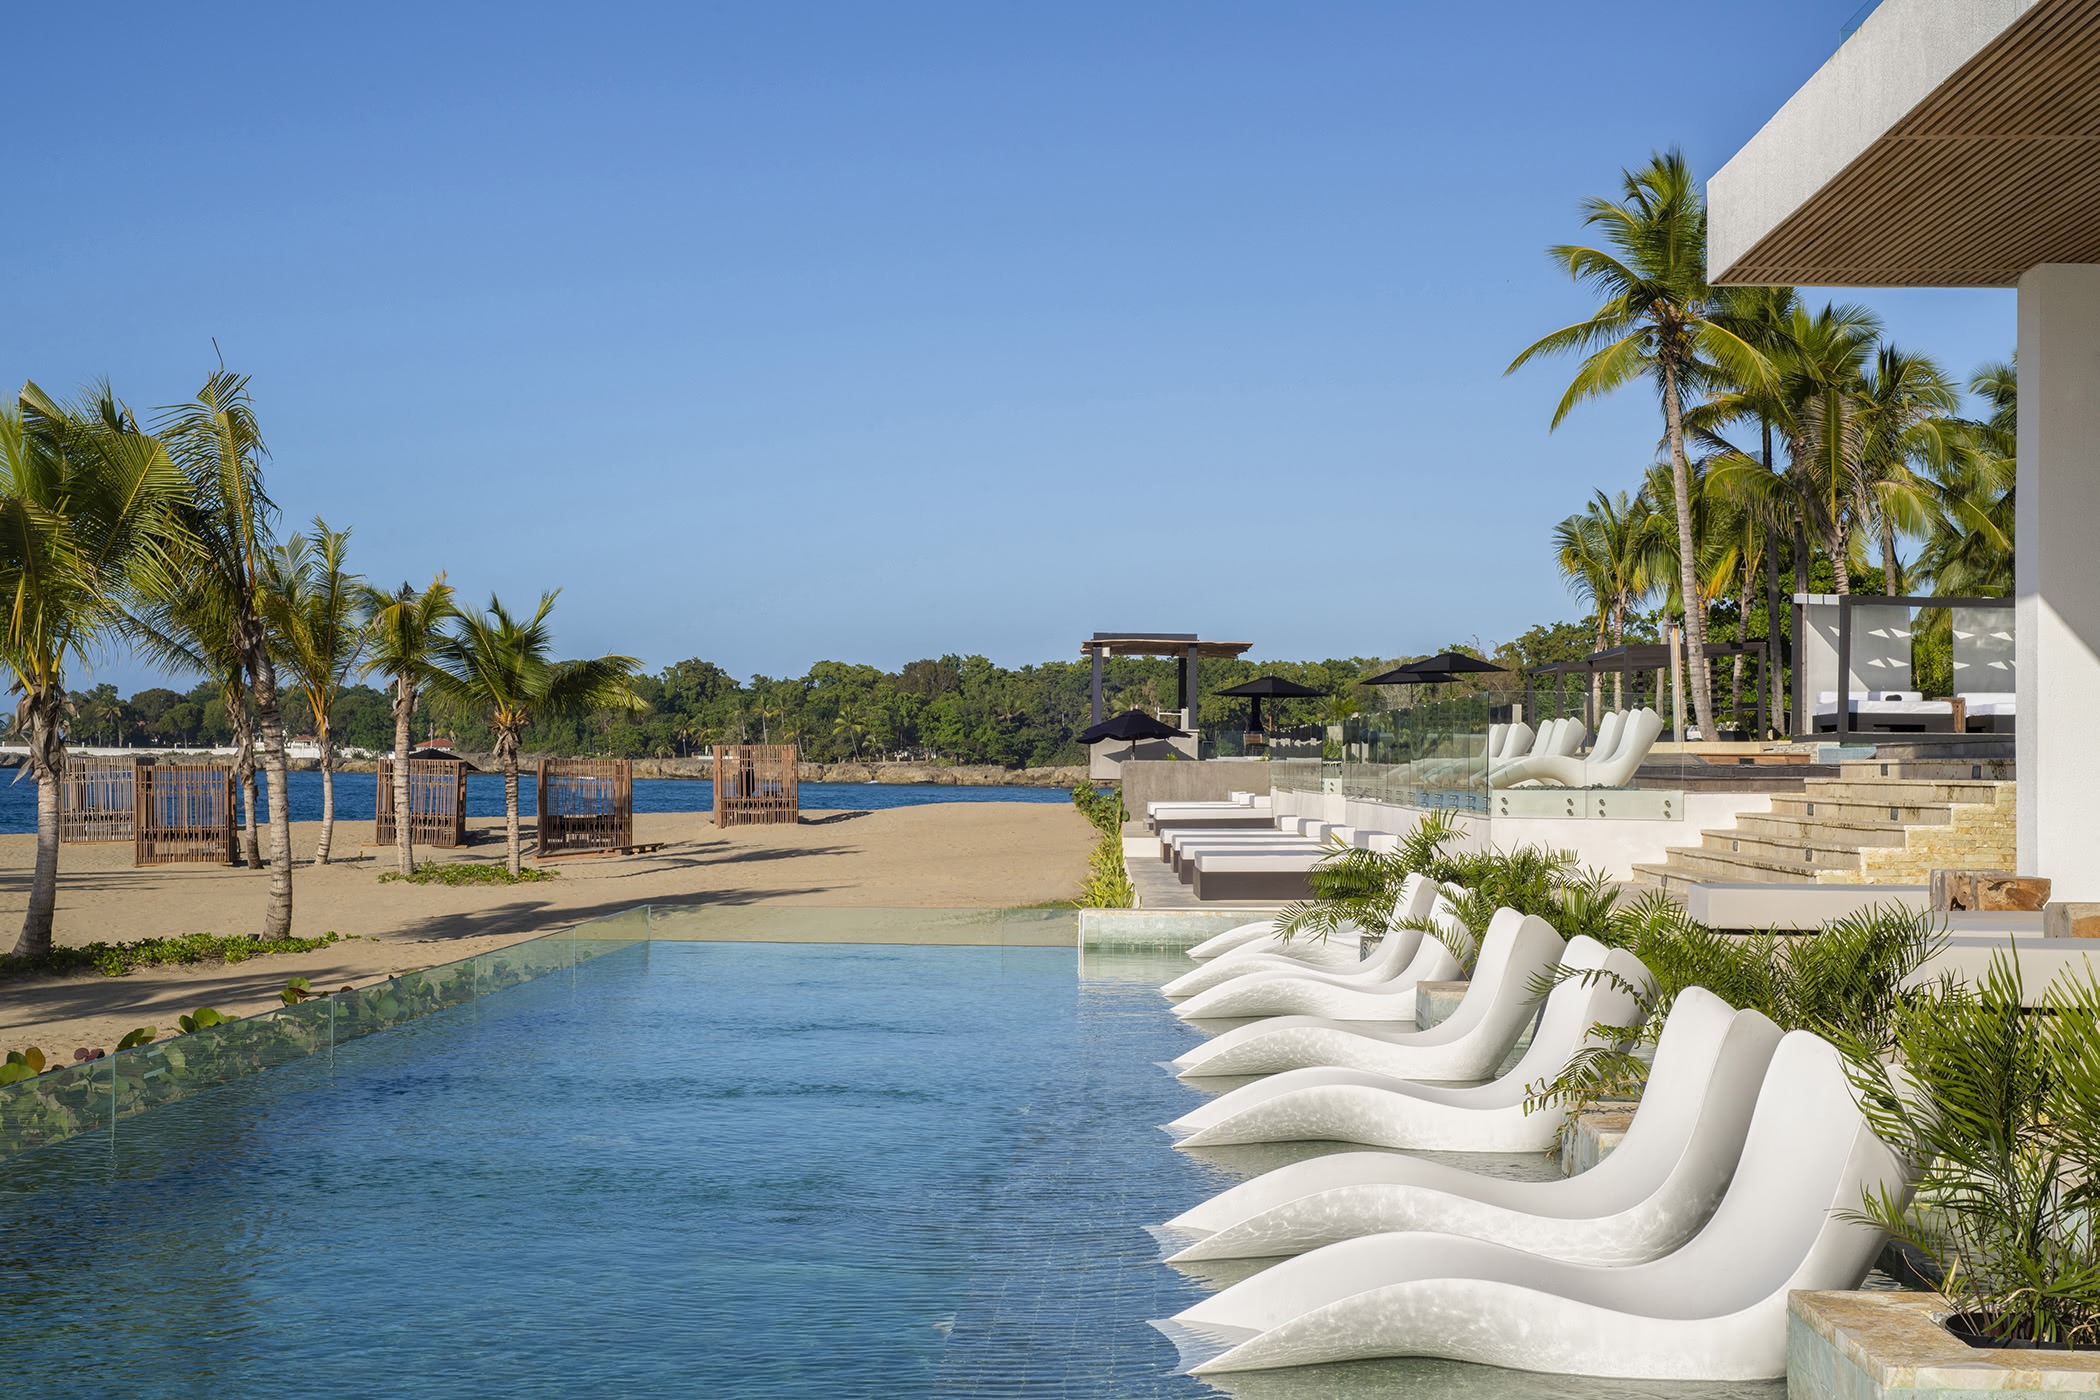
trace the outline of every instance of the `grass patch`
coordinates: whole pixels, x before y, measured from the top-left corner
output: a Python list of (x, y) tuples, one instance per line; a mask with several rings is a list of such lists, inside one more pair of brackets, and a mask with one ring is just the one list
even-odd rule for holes
[(315, 938), (289, 937), (271, 940), (203, 933), (119, 943), (97, 942), (75, 947), (55, 947), (41, 956), (0, 955), (0, 978), (32, 974), (121, 976), (143, 967), (178, 964), (237, 963), (259, 956), (310, 952), (340, 941), (343, 936), (332, 931)]
[(379, 875), (380, 882), (401, 881), (418, 884), (433, 884), (451, 886), (500, 885), (541, 882), (555, 879), (559, 872), (526, 866), (513, 876), (504, 865), (433, 861), (418, 863), (407, 877), (397, 871), (386, 872)]

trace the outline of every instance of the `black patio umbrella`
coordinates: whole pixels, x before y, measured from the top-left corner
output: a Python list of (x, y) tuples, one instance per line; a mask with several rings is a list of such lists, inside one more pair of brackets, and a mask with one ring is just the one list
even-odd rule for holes
[(1410, 671), (1403, 669), (1396, 670), (1371, 679), (1364, 684), (1387, 685), (1442, 684), (1455, 681), (1457, 677), (1450, 672), (1427, 671)]
[(1247, 728), (1251, 731), (1260, 731), (1261, 701), (1265, 699), (1300, 698), (1312, 698), (1322, 696), (1328, 692), (1304, 686), (1277, 676), (1263, 676), (1252, 681), (1216, 692), (1222, 696), (1250, 698), (1250, 710)]
[(482, 771), (451, 750), (433, 747), (411, 748), (409, 755), (410, 760), (426, 760), (433, 759), (456, 760), (463, 764), (465, 771), (472, 772)]
[(1184, 731), (1170, 726), (1143, 711), (1132, 709), (1081, 731), (1077, 737), (1079, 742), (1089, 745), (1104, 740), (1126, 741), (1132, 744), (1131, 757), (1138, 742), (1188, 736)]
[(1404, 676), (1430, 674), (1438, 681), (1447, 681), (1462, 673), (1506, 672), (1506, 668), (1460, 653), (1447, 652), (1403, 665), (1391, 671), (1370, 679), (1366, 684), (1416, 684), (1424, 681), (1403, 679)]

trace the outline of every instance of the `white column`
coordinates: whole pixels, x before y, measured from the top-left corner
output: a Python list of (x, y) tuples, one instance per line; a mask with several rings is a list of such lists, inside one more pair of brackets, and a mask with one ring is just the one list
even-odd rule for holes
[(2034, 267), (2018, 281), (2018, 492), (2016, 505), (2018, 870), (2052, 879), (2054, 900), (2100, 901), (2100, 638), (2100, 265), (2051, 264)]

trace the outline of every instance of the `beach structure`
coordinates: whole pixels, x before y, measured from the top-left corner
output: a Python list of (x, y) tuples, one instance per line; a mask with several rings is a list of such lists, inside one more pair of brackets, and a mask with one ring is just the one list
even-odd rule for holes
[[(466, 778), (472, 767), (461, 759), (449, 757), (423, 757), (413, 753), (408, 760), (410, 824), (414, 843), (450, 849), (466, 844)], [(395, 759), (383, 758), (378, 761), (374, 843), (385, 847), (396, 841), (395, 784)]]
[[(1173, 725), (1189, 735), (1172, 746), (1187, 759), (1195, 759), (1199, 752), (1196, 739), (1200, 681), (1199, 662), (1203, 657), (1235, 659), (1252, 647), (1250, 642), (1204, 641), (1194, 633), (1138, 632), (1096, 632), (1080, 645), (1081, 654), (1091, 662), (1090, 725), (1099, 725), (1104, 721), (1103, 690), (1105, 663), (1109, 656), (1153, 656), (1174, 658), (1178, 667), (1177, 719)], [(1098, 741), (1090, 750), (1090, 776), (1096, 779), (1117, 778), (1128, 755), (1114, 757), (1115, 751), (1130, 746)], [(1188, 795), (1166, 792), (1155, 795), (1169, 798)]]
[(2100, 837), (2100, 750), (2087, 740), (2087, 699), (2100, 685), (2100, 574), (2092, 567), (2092, 536), (2100, 524), (2100, 227), (2089, 215), (2100, 194), (2100, 117), (2085, 96), (2100, 88), (2100, 29), (2093, 0), (1883, 0), (1833, 55), (1709, 182), (1709, 266), (1719, 285), (2014, 287), (2017, 291), (2018, 427), (2013, 709), (2017, 716), (2016, 862), (2019, 873), (2046, 877), (2066, 922), (2100, 902), (2100, 866), (2090, 856)]
[(237, 829), (235, 775), (232, 765), (216, 764), (139, 765), (134, 772), (134, 865), (189, 864), (231, 865), (237, 863)]
[(536, 857), (613, 853), (633, 848), (632, 763), (623, 759), (541, 759), (537, 777)]
[(795, 745), (713, 745), (713, 814), (716, 827), (767, 824), (794, 824), (799, 821), (797, 749)]
[(115, 843), (134, 839), (136, 770), (154, 761), (148, 755), (101, 755), (68, 753), (60, 793), (59, 835), (62, 843)]

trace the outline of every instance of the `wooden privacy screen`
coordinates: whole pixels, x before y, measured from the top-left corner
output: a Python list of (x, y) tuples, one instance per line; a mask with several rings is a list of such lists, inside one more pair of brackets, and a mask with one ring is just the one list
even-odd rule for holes
[[(437, 847), (456, 847), (466, 843), (465, 784), (468, 764), (458, 759), (409, 759), (411, 835), (414, 842)], [(395, 797), (393, 759), (379, 759), (375, 835), (375, 844), (390, 845), (397, 840), (394, 822)]]
[(628, 760), (544, 759), (539, 764), (537, 794), (538, 811), (536, 856), (623, 850), (634, 845), (631, 764)]
[(66, 758), (64, 780), (60, 787), (60, 841), (78, 843), (132, 841), (134, 836), (135, 770), (153, 761), (145, 755), (94, 756), (69, 754)]
[(714, 745), (713, 808), (717, 827), (747, 824), (793, 824), (799, 820), (796, 747), (792, 745)]
[(134, 864), (139, 866), (175, 863), (235, 864), (236, 854), (235, 781), (230, 765), (158, 765), (137, 767), (134, 786)]

